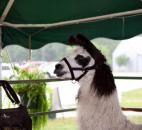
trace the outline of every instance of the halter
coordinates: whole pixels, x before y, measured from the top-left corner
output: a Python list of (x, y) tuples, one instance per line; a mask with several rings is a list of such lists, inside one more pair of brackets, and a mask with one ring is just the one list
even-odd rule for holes
[[(95, 64), (89, 67), (84, 67), (86, 68), (80, 67), (72, 67), (66, 58), (61, 59), (66, 62), (64, 63), (68, 64), (67, 65), (70, 71), (72, 79), (71, 80), (79, 81), (82, 77), (86, 75), (89, 70), (91, 70), (96, 69), (96, 65)], [(74, 71), (82, 71), (83, 72), (80, 76), (76, 78), (74, 74)]]

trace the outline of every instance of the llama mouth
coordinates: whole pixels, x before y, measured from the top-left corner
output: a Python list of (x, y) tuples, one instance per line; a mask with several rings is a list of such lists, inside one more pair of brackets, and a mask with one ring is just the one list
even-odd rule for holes
[(57, 72), (55, 71), (54, 70), (54, 75), (55, 73), (57, 77), (61, 77), (65, 74), (68, 72), (62, 71), (63, 72), (59, 71)]
[(60, 77), (64, 75), (66, 73), (64, 72), (60, 73), (58, 73), (57, 76)]

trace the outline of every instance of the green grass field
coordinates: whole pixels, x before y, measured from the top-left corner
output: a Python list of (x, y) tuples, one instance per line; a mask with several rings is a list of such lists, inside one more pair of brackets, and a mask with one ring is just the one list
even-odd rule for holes
[(59, 119), (49, 120), (46, 126), (45, 130), (77, 130), (77, 128), (76, 119), (74, 118), (63, 118)]
[[(134, 107), (138, 108), (142, 108), (142, 88), (137, 89), (133, 90), (123, 93), (122, 95), (120, 103), (122, 107), (132, 107), (136, 108)], [(135, 116), (129, 116), (128, 118), (132, 121), (138, 123), (142, 123), (142, 116), (137, 116), (133, 115)]]
[[(60, 119), (48, 120), (48, 122), (46, 126), (45, 130), (77, 130), (77, 123), (76, 118), (64, 118)], [(142, 89), (135, 89), (137, 90), (133, 90), (128, 92), (123, 93), (121, 99), (121, 103), (120, 101), (121, 106), (126, 107), (142, 107)], [(142, 123), (142, 116), (137, 116), (133, 115), (135, 116), (129, 116), (128, 118), (132, 121), (136, 123)]]
[(137, 89), (123, 93), (121, 99), (121, 103), (120, 101), (121, 106), (126, 107), (141, 107), (142, 109), (142, 88), (138, 89)]

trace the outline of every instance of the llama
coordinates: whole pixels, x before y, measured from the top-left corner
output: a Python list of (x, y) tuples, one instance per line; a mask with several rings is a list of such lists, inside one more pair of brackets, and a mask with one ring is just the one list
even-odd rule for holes
[(75, 37), (71, 36), (69, 39), (69, 43), (73, 45), (78, 45), (78, 48), (73, 54), (62, 59), (55, 67), (54, 73), (59, 77), (62, 78), (70, 78), (70, 79), (78, 81), (80, 86), (77, 97), (78, 99), (78, 124), (79, 130), (142, 130), (142, 125), (140, 124), (135, 124), (129, 121), (123, 114), (119, 105), (119, 101), (118, 100), (116, 87), (112, 73), (112, 72), (109, 66), (106, 62), (107, 62), (105, 57), (87, 38), (80, 34), (79, 34)]

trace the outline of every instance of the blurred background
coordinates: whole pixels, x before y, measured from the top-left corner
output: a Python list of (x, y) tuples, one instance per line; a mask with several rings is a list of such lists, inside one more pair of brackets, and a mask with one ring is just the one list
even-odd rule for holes
[[(33, 50), (29, 50), (17, 45), (12, 45), (5, 47), (2, 51), (2, 79), (11, 80), (18, 80), (51, 79), (56, 78), (53, 72), (56, 63), (64, 57), (72, 53), (76, 47), (69, 46), (59, 43), (51, 43), (53, 44), (48, 44), (39, 49)], [(41, 112), (57, 110), (69, 109), (76, 108), (76, 97), (79, 86), (77, 83), (75, 84), (70, 81), (57, 81), (55, 82), (49, 82), (37, 84), (29, 85), (28, 84), (14, 85), (13, 86), (15, 90), (18, 94), (20, 98), (28, 107), (30, 112)], [(103, 38), (92, 39), (92, 41), (96, 47), (100, 49), (102, 53), (106, 56), (108, 63), (111, 66), (114, 76), (142, 76), (142, 45), (141, 43), (142, 39), (142, 35), (139, 35), (130, 39), (121, 41)], [(142, 108), (142, 80), (132, 79), (131, 80), (125, 79), (115, 79), (116, 85), (117, 87), (119, 100), (122, 107), (133, 107)], [(76, 119), (76, 110), (69, 112), (55, 113), (50, 115), (38, 116), (34, 119), (35, 125), (38, 119), (41, 120), (41, 116), (44, 123), (44, 129), (53, 130), (77, 130)], [(142, 123), (142, 113), (132, 112), (123, 112), (131, 120), (138, 123)], [(11, 105), (3, 92), (3, 98), (2, 107), (4, 108), (8, 106), (11, 107)], [(40, 97), (41, 92), (44, 97)], [(35, 90), (35, 86), (37, 89), (39, 86), (39, 89)], [(40, 102), (38, 105), (35, 103)], [(41, 105), (42, 101), (44, 105)], [(46, 109), (42, 109), (43, 106)], [(33, 95), (33, 90), (34, 92), (35, 95)], [(35, 104), (37, 105), (35, 108)], [(27, 93), (27, 95), (24, 94)]]

